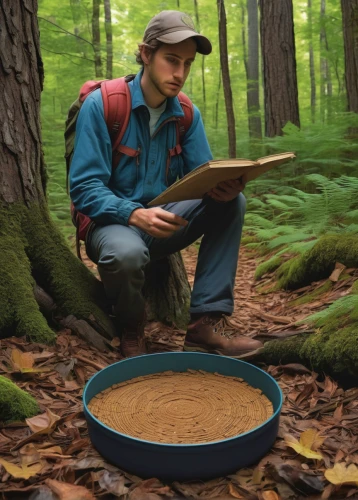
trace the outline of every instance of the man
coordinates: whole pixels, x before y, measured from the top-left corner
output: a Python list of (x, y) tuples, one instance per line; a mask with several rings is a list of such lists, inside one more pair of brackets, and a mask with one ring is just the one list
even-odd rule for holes
[(185, 248), (202, 236), (190, 308), (191, 317), (183, 349), (217, 353), (236, 357), (260, 347), (262, 343), (236, 334), (225, 315), (231, 315), (234, 306), (233, 291), (242, 228), (245, 210), (244, 183), (239, 180), (225, 181), (209, 192), (204, 200), (190, 200), (148, 209), (147, 204), (177, 179), (212, 158), (199, 111), (195, 106), (193, 120), (182, 141), (182, 154), (172, 157), (168, 168), (168, 150), (176, 144), (176, 119), (184, 114), (177, 97), (187, 78), (197, 53), (208, 55), (212, 49), (209, 40), (196, 32), (190, 16), (177, 11), (162, 11), (149, 22), (136, 57), (142, 69), (129, 84), (132, 102), (131, 117), (121, 144), (137, 151), (137, 157), (122, 155), (117, 168), (112, 173), (111, 158), (112, 154), (111, 143), (104, 117), (100, 90), (93, 92), (85, 101), (81, 109), (76, 128), (76, 140), (70, 175), (70, 193), (76, 209), (91, 218), (96, 223), (86, 242), (87, 255), (96, 263), (107, 295), (120, 324), (122, 354), (127, 357), (146, 353), (144, 334), (144, 300), (141, 292), (144, 281), (144, 269), (150, 260), (155, 260)]

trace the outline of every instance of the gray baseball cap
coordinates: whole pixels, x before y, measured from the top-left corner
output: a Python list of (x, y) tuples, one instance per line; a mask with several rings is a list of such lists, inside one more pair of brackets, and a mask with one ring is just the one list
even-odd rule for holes
[(197, 52), (206, 55), (210, 54), (212, 50), (211, 42), (205, 37), (196, 32), (194, 24), (191, 18), (188, 14), (178, 11), (170, 10), (166, 10), (161, 12), (151, 19), (146, 28), (143, 38), (143, 42), (147, 43), (154, 39), (167, 44), (174, 44), (179, 43), (189, 38), (195, 38), (197, 45)]

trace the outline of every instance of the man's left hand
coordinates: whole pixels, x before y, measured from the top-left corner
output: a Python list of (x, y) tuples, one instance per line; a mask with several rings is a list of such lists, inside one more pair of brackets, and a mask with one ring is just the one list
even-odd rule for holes
[(220, 183), (214, 188), (209, 191), (207, 195), (216, 201), (223, 202), (227, 202), (233, 200), (238, 194), (242, 192), (246, 183), (246, 179), (244, 175), (238, 179), (234, 179), (225, 181)]

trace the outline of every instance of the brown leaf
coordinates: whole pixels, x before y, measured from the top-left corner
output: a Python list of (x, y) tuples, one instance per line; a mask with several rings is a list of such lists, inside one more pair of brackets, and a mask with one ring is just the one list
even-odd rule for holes
[(46, 407), (45, 413), (25, 420), (32, 431), (37, 434), (43, 434), (50, 433), (54, 429), (56, 422), (62, 418), (53, 413)]
[(59, 500), (95, 500), (95, 498), (91, 492), (85, 487), (61, 482), (56, 480), (50, 479), (46, 479), (45, 482), (49, 487), (59, 498)]
[(329, 279), (333, 282), (337, 282), (341, 274), (344, 270), (346, 267), (346, 266), (338, 262), (336, 262), (334, 271), (333, 271), (329, 277)]
[(244, 499), (244, 497), (240, 494), (232, 483), (229, 483), (228, 488), (229, 493), (232, 497), (242, 499)]
[(266, 491), (262, 491), (261, 496), (262, 496), (262, 500), (281, 500), (281, 498), (275, 491), (271, 490), (264, 490)]
[(125, 478), (123, 474), (117, 473), (112, 473), (106, 470), (104, 470), (101, 474), (99, 478), (99, 484), (102, 489), (116, 496), (120, 496), (124, 495), (128, 492), (128, 488), (125, 485)]

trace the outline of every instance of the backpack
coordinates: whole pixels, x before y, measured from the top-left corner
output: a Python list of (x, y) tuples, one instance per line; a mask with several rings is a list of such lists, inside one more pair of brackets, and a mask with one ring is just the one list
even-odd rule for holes
[[(100, 88), (102, 96), (104, 109), (104, 115), (112, 145), (112, 172), (116, 168), (123, 153), (134, 158), (139, 155), (138, 151), (121, 144), (124, 135), (130, 118), (131, 110), (131, 96), (128, 84), (136, 75), (127, 76), (111, 80), (93, 81), (88, 81), (81, 87), (78, 99), (70, 107), (66, 121), (65, 130), (66, 188), (68, 193), (68, 182), (69, 172), (74, 150), (76, 124), (79, 112), (84, 101), (91, 92)], [(166, 170), (168, 174), (171, 158), (182, 153), (181, 143), (182, 139), (192, 123), (194, 114), (193, 102), (181, 91), (177, 96), (185, 116), (176, 120), (176, 145), (168, 151)], [(80, 241), (84, 241), (93, 222), (89, 217), (77, 211), (71, 201), (71, 211), (72, 221), (76, 228), (76, 244), (77, 254), (80, 259)]]

